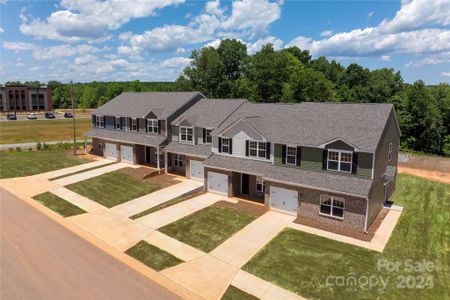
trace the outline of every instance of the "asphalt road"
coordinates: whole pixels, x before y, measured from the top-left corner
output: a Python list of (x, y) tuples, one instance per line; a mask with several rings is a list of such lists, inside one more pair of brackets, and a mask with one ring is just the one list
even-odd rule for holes
[(66, 229), (5, 190), (0, 188), (1, 231), (0, 240), (1, 249), (0, 264), (1, 277), (0, 300), (19, 299), (75, 299), (79, 300), (100, 299), (178, 299), (174, 294), (146, 278), (130, 268)]
[[(44, 114), (37, 114), (37, 120), (47, 120), (49, 121), (57, 119), (66, 119), (71, 120), (71, 118), (64, 118), (63, 114), (55, 114), (55, 119), (46, 119)], [(17, 119), (18, 121), (28, 120), (27, 118), (25, 114), (17, 114)], [(17, 120), (15, 120), (8, 120), (5, 114), (4, 116), (0, 116), (0, 122), (4, 122), (8, 121), (9, 122), (13, 122)], [(76, 116), (77, 119), (84, 118), (89, 118), (89, 116)], [(29, 120), (30, 121), (35, 121), (33, 120)]]

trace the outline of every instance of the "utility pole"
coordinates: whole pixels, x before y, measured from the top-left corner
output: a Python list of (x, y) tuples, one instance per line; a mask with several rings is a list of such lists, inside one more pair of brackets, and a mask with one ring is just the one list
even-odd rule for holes
[(71, 80), (71, 95), (72, 107), (73, 131), (73, 155), (76, 156), (76, 129), (75, 112), (75, 102), (73, 92), (73, 83)]

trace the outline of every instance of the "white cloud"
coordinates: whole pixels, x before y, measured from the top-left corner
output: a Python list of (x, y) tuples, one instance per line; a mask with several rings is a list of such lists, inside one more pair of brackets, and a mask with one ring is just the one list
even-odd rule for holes
[(281, 48), (283, 44), (282, 40), (279, 39), (273, 36), (270, 36), (260, 39), (253, 43), (247, 43), (247, 51), (250, 55), (258, 51), (265, 45), (269, 43), (273, 45), (273, 48), (277, 50)]
[(63, 9), (52, 13), (46, 20), (34, 19), (29, 22), (27, 17), (21, 12), (22, 23), (20, 29), (22, 33), (39, 38), (43, 38), (68, 42), (76, 42), (85, 40), (90, 41), (103, 41), (109, 37), (106, 31), (117, 29), (128, 22), (132, 19), (154, 15), (155, 11), (170, 5), (178, 4), (184, 2), (184, 0), (163, 0), (159, 1), (149, 0), (136, 0), (131, 3), (127, 1), (120, 1), (109, 0), (105, 1), (93, 0), (61, 0), (61, 6)]
[(441, 72), (440, 74), (441, 76), (450, 77), (450, 72)]
[[(342, 32), (334, 34), (327, 38), (319, 40), (314, 40), (308, 37), (300, 36), (291, 41), (287, 46), (297, 46), (303, 49), (308, 49), (315, 56), (321, 55), (350, 57), (363, 56), (402, 54), (413, 54), (436, 53), (450, 50), (450, 30), (446, 29), (432, 28), (417, 28), (420, 26), (439, 24), (444, 25), (448, 23), (450, 18), (448, 12), (450, 9), (450, 1), (446, 0), (446, 2), (438, 0), (429, 1), (423, 0), (414, 0), (410, 2), (405, 2), (392, 21), (385, 20), (375, 27), (369, 27), (362, 29), (357, 29), (347, 32)], [(407, 20), (416, 20), (418, 23), (408, 23)], [(416, 8), (423, 8), (425, 11), (420, 11)], [(427, 16), (423, 15), (424, 12), (431, 14)], [(418, 15), (422, 15), (423, 20)]]
[(4, 30), (1, 26), (0, 29), (0, 33), (4, 33)]
[(326, 30), (324, 31), (323, 31), (319, 34), (323, 37), (328, 37), (332, 35), (333, 33), (333, 31), (331, 30)]
[(370, 11), (372, 12), (369, 12), (367, 16), (369, 20), (372, 18), (375, 12), (374, 11)]
[(187, 50), (181, 47), (177, 49), (176, 48), (176, 53), (179, 54), (185, 53), (186, 51)]
[(220, 6), (220, 1), (218, 0), (214, 0), (216, 1), (211, 1), (206, 3), (205, 7), (205, 11), (209, 14), (218, 16), (222, 16), (224, 12), (224, 11)]
[(10, 50), (17, 51), (24, 51), (33, 50), (37, 47), (36, 46), (30, 43), (24, 42), (3, 42), (2, 44), (3, 48)]
[(381, 60), (385, 62), (389, 62), (391, 59), (392, 58), (388, 55), (382, 55), (380, 58)]
[(220, 39), (216, 39), (204, 45), (202, 48), (204, 47), (208, 48), (206, 47), (211, 47), (217, 49), (219, 46), (222, 40)]
[(178, 68), (182, 69), (183, 68), (191, 62), (191, 59), (184, 57), (173, 57), (163, 61), (161, 64), (161, 66), (169, 68)]
[(421, 60), (408, 62), (405, 66), (408, 67), (420, 67), (426, 65), (437, 65), (446, 63), (450, 63), (450, 50), (449, 52), (445, 52), (436, 54), (427, 55), (427, 57), (426, 57)]

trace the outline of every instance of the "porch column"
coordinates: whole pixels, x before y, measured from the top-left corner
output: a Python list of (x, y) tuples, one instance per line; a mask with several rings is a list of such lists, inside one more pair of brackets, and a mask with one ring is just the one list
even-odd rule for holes
[(157, 153), (157, 167), (159, 175), (161, 173), (160, 170), (160, 151), (159, 146), (156, 147)]
[(168, 173), (168, 154), (166, 150), (164, 153), (164, 160), (165, 172)]

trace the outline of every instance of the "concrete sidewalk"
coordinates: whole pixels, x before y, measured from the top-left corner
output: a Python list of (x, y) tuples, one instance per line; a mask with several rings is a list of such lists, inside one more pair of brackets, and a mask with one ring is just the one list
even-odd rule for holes
[(104, 165), (109, 164), (112, 162), (110, 160), (104, 159), (103, 158), (95, 161), (75, 166), (48, 172), (42, 173), (33, 176), (36, 176), (48, 179), (54, 178), (68, 174), (69, 174), (82, 171), (88, 169), (101, 166)]
[(164, 188), (143, 196), (113, 207), (111, 210), (124, 216), (129, 217), (136, 214), (178, 197), (184, 194), (188, 193), (197, 189), (203, 186), (203, 183), (199, 181), (183, 179), (183, 181), (174, 185)]
[(160, 228), (166, 225), (182, 218), (193, 213), (209, 206), (221, 200), (227, 200), (226, 196), (210, 193), (205, 194), (201, 195), (174, 205), (137, 219), (135, 221), (151, 228), (156, 229)]
[(61, 188), (51, 191), (52, 193), (65, 200), (75, 205), (88, 212), (91, 212), (99, 210), (106, 210), (107, 208), (100, 204), (87, 198), (76, 193), (66, 188), (62, 187)]

